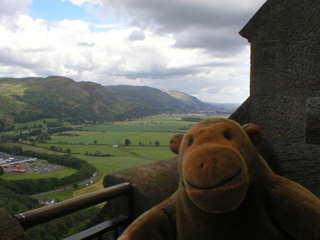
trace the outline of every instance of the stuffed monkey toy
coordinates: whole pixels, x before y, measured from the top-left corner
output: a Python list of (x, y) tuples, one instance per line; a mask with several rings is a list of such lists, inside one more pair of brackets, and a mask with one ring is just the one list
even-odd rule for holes
[(169, 240), (173, 239), (184, 240), (286, 240), (292, 239), (303, 240), (320, 240), (320, 200), (309, 191), (300, 185), (283, 177), (274, 174), (265, 161), (259, 154), (255, 146), (261, 139), (262, 135), (259, 127), (253, 124), (247, 124), (243, 126), (229, 119), (213, 118), (198, 123), (185, 134), (176, 135), (171, 139), (170, 146), (172, 151), (178, 154), (178, 164), (180, 175), (180, 182), (177, 190), (170, 198), (149, 210), (134, 221), (119, 238), (119, 240)]

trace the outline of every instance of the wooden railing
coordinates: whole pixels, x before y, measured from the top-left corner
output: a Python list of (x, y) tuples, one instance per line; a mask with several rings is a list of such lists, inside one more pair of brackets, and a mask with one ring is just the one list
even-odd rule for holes
[(103, 234), (114, 229), (116, 238), (118, 235), (118, 230), (120, 226), (128, 224), (130, 220), (131, 189), (131, 185), (127, 182), (103, 189), (98, 191), (74, 198), (51, 205), (19, 214), (14, 216), (25, 229), (35, 226), (44, 222), (52, 220), (63, 216), (92, 206), (122, 196), (120, 204), (121, 204), (121, 212), (119, 216), (115, 218), (102, 223), (70, 237), (66, 238), (66, 240), (74, 240), (99, 238), (101, 239)]

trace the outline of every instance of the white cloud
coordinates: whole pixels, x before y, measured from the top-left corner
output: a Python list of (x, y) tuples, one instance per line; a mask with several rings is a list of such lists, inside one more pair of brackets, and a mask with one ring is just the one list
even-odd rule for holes
[[(58, 22), (49, 22), (43, 19), (33, 19), (29, 16), (23, 14), (31, 0), (23, 0), (15, 11), (10, 7), (0, 10), (0, 32), (0, 76), (10, 76), (15, 77), (60, 75), (72, 78), (78, 81), (92, 81), (107, 85), (121, 84), (140, 85), (146, 85), (162, 89), (175, 90), (191, 94), (205, 101), (218, 102), (242, 102), (249, 95), (249, 50), (247, 42), (239, 36), (238, 32), (263, 2), (262, 0), (245, 0), (241, 1), (225, 0), (208, 1), (202, 0), (197, 1), (185, 0), (155, 0), (146, 2), (141, 0), (124, 0), (120, 1), (104, 0), (70, 0), (74, 5), (90, 8), (90, 4), (101, 4), (106, 12), (113, 6), (120, 22), (109, 24), (95, 24), (82, 20), (65, 20)], [(14, 24), (8, 27), (8, 16), (15, 19)], [(98, 9), (101, 14), (102, 9)]]
[(27, 11), (28, 10), (27, 6), (33, 1), (31, 0), (0, 0), (0, 18), (2, 17), (15, 16)]
[[(69, 1), (73, 4), (80, 7), (84, 4), (86, 3), (93, 4), (101, 4), (101, 0), (68, 0)], [(67, 0), (63, 0), (61, 0), (64, 2)]]

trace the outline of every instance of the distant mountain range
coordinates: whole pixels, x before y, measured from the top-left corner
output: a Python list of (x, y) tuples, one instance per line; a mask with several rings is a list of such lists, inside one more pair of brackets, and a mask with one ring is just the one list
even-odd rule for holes
[(163, 91), (154, 88), (142, 86), (103, 86), (99, 84), (91, 82), (76, 82), (69, 78), (54, 76), (44, 78), (0, 78), (0, 118), (9, 121), (26, 122), (43, 118), (52, 117), (62, 118), (77, 122), (82, 121), (100, 121), (121, 120), (127, 118), (134, 118), (163, 113), (213, 112), (233, 112), (239, 105), (226, 104), (228, 105), (205, 103), (194, 97), (175, 91)]

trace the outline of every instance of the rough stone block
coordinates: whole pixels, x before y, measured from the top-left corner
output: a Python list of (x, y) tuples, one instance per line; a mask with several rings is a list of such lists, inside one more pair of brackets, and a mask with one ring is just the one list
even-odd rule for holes
[(274, 140), (277, 141), (303, 142), (304, 138), (304, 117), (305, 99), (297, 97), (275, 96), (273, 97), (269, 96), (265, 97), (257, 96), (250, 96), (246, 102), (229, 118), (236, 120), (242, 124), (250, 122), (257, 124), (262, 129), (263, 137), (268, 139), (270, 141)]
[(277, 43), (263, 43), (261, 44), (252, 44), (251, 67), (251, 76), (250, 95), (272, 95), (276, 94), (277, 68)]
[(305, 126), (306, 138), (306, 143), (315, 144), (320, 145), (320, 97), (315, 97), (317, 98), (310, 98), (307, 100), (306, 109), (306, 122)]
[(279, 80), (277, 84), (277, 93), (284, 95), (305, 95), (308, 97), (314, 96), (318, 96), (320, 92), (320, 78), (319, 74), (320, 64), (320, 37), (312, 39), (306, 40), (292, 40), (279, 43), (278, 53), (279, 55), (279, 64), (278, 68), (279, 72)]

